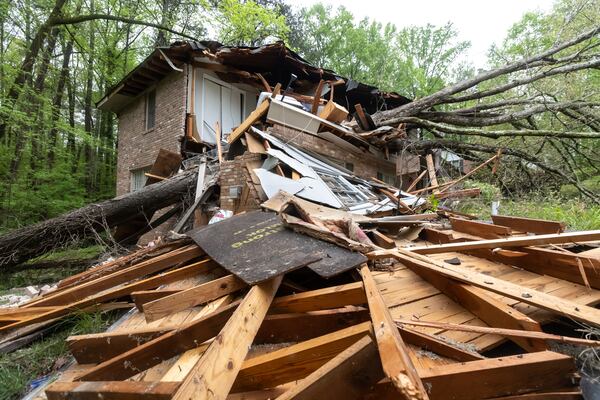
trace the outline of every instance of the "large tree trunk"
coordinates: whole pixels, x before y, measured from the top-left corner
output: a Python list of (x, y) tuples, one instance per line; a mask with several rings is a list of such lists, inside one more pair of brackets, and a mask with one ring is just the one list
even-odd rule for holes
[(145, 187), (141, 190), (99, 203), (92, 204), (52, 219), (19, 229), (0, 236), (0, 266), (16, 265), (38, 256), (121, 224), (125, 224), (143, 213), (147, 215), (180, 201), (192, 190), (196, 182), (197, 170), (195, 169), (177, 175), (169, 179)]

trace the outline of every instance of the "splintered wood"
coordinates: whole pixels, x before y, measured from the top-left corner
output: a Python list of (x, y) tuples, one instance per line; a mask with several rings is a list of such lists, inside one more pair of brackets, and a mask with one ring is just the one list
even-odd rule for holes
[[(58, 288), (19, 307), (0, 311), (0, 332), (14, 341), (67, 315), (93, 309), (122, 306), (124, 300), (134, 300), (136, 306), (108, 331), (68, 337), (67, 343), (76, 361), (35, 399), (66, 400), (113, 399), (406, 399), (415, 400), (525, 398), (581, 399), (574, 358), (548, 350), (550, 341), (598, 348), (600, 342), (579, 337), (560, 336), (543, 331), (544, 324), (561, 316), (600, 327), (600, 313), (594, 306), (600, 303), (600, 259), (595, 251), (583, 251), (573, 243), (599, 241), (599, 231), (564, 233), (564, 225), (558, 222), (522, 219), (508, 216), (497, 217), (490, 223), (450, 217), (451, 229), (428, 227), (414, 245), (371, 230), (374, 242), (362, 241), (365, 255), (344, 249), (366, 233), (343, 231), (345, 212), (320, 206), (318, 216), (300, 207), (298, 214), (306, 219), (302, 234), (286, 228), (273, 213), (246, 213), (189, 234), (196, 240), (165, 244), (141, 257), (131, 255), (65, 280)], [(518, 355), (488, 357), (486, 351), (497, 347), (509, 339), (521, 349)], [(320, 262), (330, 273), (327, 280), (314, 265)], [(258, 238), (255, 231), (266, 228), (274, 231)], [(378, 259), (387, 260), (381, 269)]]

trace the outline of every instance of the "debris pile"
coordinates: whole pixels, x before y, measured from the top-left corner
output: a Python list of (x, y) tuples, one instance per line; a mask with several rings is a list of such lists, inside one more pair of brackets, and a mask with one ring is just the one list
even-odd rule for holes
[[(301, 144), (316, 137), (361, 154), (367, 163), (377, 150), (372, 146), (407, 132), (380, 130), (367, 133), (369, 116), (357, 106), (357, 132), (342, 124), (349, 112), (331, 100), (307, 110), (299, 100), (290, 101), (276, 87), (241, 126), (222, 137), (217, 126), (215, 147), (201, 144), (205, 152), (185, 152), (186, 159), (163, 151), (149, 174), (148, 187), (133, 194), (140, 203), (127, 196), (130, 212), (125, 217), (122, 199), (112, 200), (120, 213), (107, 221), (118, 240), (135, 241), (148, 230), (170, 222), (170, 232), (152, 247), (142, 248), (61, 281), (54, 290), (44, 292), (17, 307), (0, 309), (0, 347), (6, 352), (32, 340), (66, 316), (92, 310), (129, 309), (109, 331), (69, 337), (68, 345), (75, 361), (31, 398), (66, 399), (315, 399), (320, 398), (393, 399), (581, 399), (574, 358), (550, 350), (552, 342), (598, 348), (600, 341), (543, 332), (546, 322), (571, 321), (595, 327), (600, 326), (600, 274), (599, 231), (567, 232), (560, 222), (494, 215), (490, 224), (442, 207), (429, 213), (429, 192), (439, 199), (476, 193), (474, 189), (450, 191), (479, 169), (492, 164), (496, 170), (501, 153), (458, 178), (439, 182), (431, 155), (404, 192), (381, 177), (364, 177)], [(185, 203), (174, 201), (176, 192), (162, 197), (156, 187), (173, 188), (190, 195)], [(147, 227), (156, 209), (147, 193), (172, 208), (161, 211)], [(504, 348), (503, 356), (490, 356), (487, 350)], [(498, 347), (511, 340), (513, 347)]]

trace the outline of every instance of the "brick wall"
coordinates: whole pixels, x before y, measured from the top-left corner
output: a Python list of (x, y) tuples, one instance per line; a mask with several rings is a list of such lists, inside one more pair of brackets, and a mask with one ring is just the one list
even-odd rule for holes
[(395, 164), (383, 160), (379, 161), (375, 157), (361, 156), (356, 155), (345, 150), (330, 142), (310, 134), (302, 133), (296, 130), (284, 127), (280, 125), (275, 125), (267, 129), (267, 131), (280, 139), (295, 145), (300, 148), (315, 152), (328, 158), (342, 167), (346, 167), (346, 163), (352, 163), (354, 174), (360, 177), (365, 178), (377, 177), (378, 172), (391, 176), (395, 176)]
[[(220, 167), (220, 174), (219, 178), (220, 190), (220, 205), (222, 209), (238, 212), (244, 210), (259, 209), (259, 203), (255, 200), (258, 196), (245, 167), (247, 163), (259, 161), (262, 159), (260, 154), (255, 154), (247, 152), (242, 155), (238, 156), (233, 160), (224, 161)], [(239, 197), (230, 196), (230, 189), (240, 187), (241, 189)], [(245, 198), (242, 205), (242, 197), (246, 197)], [(250, 193), (243, 193), (247, 191)]]
[(146, 95), (142, 94), (119, 113), (117, 171), (117, 196), (128, 192), (130, 188), (130, 171), (136, 169), (150, 166), (156, 159), (159, 149), (162, 148), (179, 153), (180, 149), (179, 138), (184, 134), (185, 124), (187, 88), (187, 68), (182, 72), (173, 72), (156, 85), (156, 110), (155, 127), (147, 132), (145, 128), (145, 117)]

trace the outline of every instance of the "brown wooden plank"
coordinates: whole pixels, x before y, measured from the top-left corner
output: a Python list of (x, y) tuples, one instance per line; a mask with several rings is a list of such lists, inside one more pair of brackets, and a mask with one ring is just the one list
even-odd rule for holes
[(205, 341), (217, 335), (240, 303), (235, 302), (217, 310), (210, 314), (186, 324), (180, 328), (166, 333), (119, 355), (99, 364), (76, 379), (80, 381), (97, 381), (126, 379), (163, 361), (200, 345)]
[(492, 215), (491, 217), (494, 224), (509, 227), (519, 231), (540, 234), (547, 234), (560, 233), (564, 232), (566, 226), (563, 222), (520, 217), (501, 215)]
[(453, 230), (478, 236), (487, 239), (499, 238), (511, 235), (511, 229), (507, 227), (503, 226), (485, 223), (478, 221), (473, 221), (464, 219), (449, 217)]
[(291, 313), (313, 311), (339, 308), (348, 305), (361, 305), (367, 302), (362, 282), (356, 282), (354, 283), (341, 285), (285, 296), (279, 297), (275, 299), (270, 310), (271, 313)]
[(371, 330), (371, 322), (365, 322), (360, 324), (334, 332), (251, 358), (245, 361), (234, 385), (233, 392), (253, 390), (271, 387), (284, 383), (303, 378), (320, 367), (362, 337), (369, 334)]
[(132, 292), (131, 296), (138, 310), (141, 311), (143, 310), (142, 306), (146, 303), (168, 296), (182, 291), (179, 289), (157, 289), (155, 290), (147, 290)]
[(46, 297), (35, 304), (36, 307), (43, 306), (49, 306), (64, 305), (78, 301), (84, 298), (129, 281), (170, 268), (180, 263), (187, 262), (204, 254), (202, 250), (196, 245), (190, 245), (153, 258), (124, 269), (88, 282), (78, 285), (55, 294)]
[(533, 305), (551, 312), (593, 325), (600, 325), (600, 310), (551, 295), (500, 279), (477, 272), (466, 267), (457, 265), (443, 264), (430, 258), (402, 249), (388, 250), (375, 251), (369, 254), (372, 259), (393, 257), (412, 269), (416, 268), (429, 270), (450, 278), (479, 287), (522, 302)]
[(143, 304), (143, 310), (147, 322), (151, 322), (169, 315), (175, 312), (184, 310), (210, 301), (239, 290), (245, 287), (245, 283), (233, 275), (229, 275), (222, 277), (156, 300)]
[(370, 391), (371, 387), (384, 377), (381, 367), (377, 347), (371, 337), (367, 335), (343, 351), (277, 398), (277, 400), (311, 400), (321, 398), (325, 395), (329, 398), (350, 400), (363, 398), (365, 392)]
[(438, 185), (437, 177), (436, 175), (435, 166), (433, 158), (431, 154), (427, 154), (426, 157), (426, 161), (429, 178), (430, 182), (430, 186), (434, 186), (437, 187)]
[(254, 286), (248, 292), (239, 307), (197, 363), (183, 381), (181, 386), (173, 396), (173, 400), (186, 400), (192, 398), (202, 398), (225, 399), (234, 383), (239, 370), (253, 340), (282, 281), (282, 275)]
[(366, 263), (360, 270), (367, 298), (375, 335), (384, 373), (392, 382), (399, 392), (402, 398), (428, 400), (427, 393), (408, 354), (407, 348), (386, 306)]
[(50, 385), (45, 392), (48, 400), (96, 400), (100, 399), (107, 400), (169, 400), (179, 385), (179, 382), (146, 382), (124, 381), (98, 382), (63, 382), (59, 381)]
[(540, 245), (553, 244), (576, 243), (590, 241), (600, 241), (600, 230), (570, 232), (559, 234), (551, 234), (495, 239), (472, 241), (457, 243), (452, 243), (437, 245), (411, 247), (410, 251), (421, 254), (431, 254), (469, 250), (479, 249), (508, 248)]
[(471, 361), (483, 359), (485, 358), (477, 353), (464, 350), (447, 342), (437, 338), (433, 335), (427, 334), (403, 327), (400, 327), (401, 336), (406, 342), (437, 354), (460, 361)]
[(397, 247), (395, 241), (382, 233), (375, 229), (370, 231), (369, 230), (370, 236), (371, 238), (376, 245), (383, 248), (390, 249)]
[(268, 99), (265, 99), (237, 128), (228, 136), (227, 141), (228, 143), (232, 143), (240, 137), (269, 110), (270, 102)]

